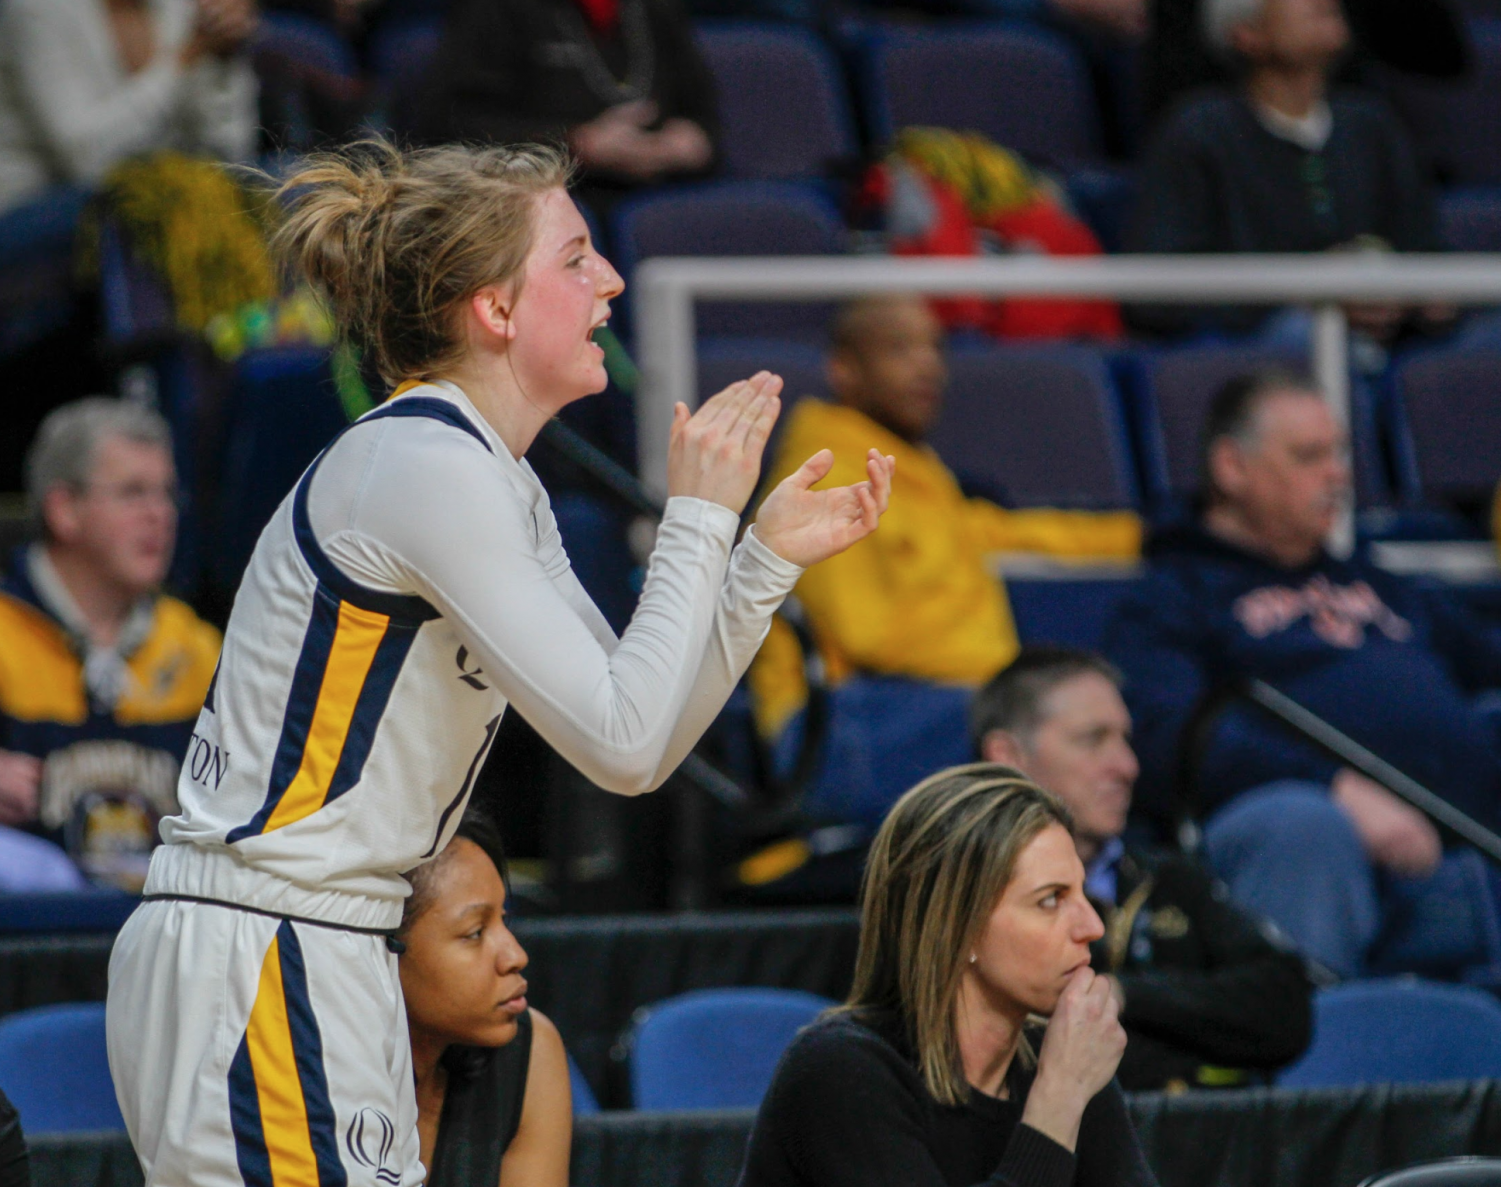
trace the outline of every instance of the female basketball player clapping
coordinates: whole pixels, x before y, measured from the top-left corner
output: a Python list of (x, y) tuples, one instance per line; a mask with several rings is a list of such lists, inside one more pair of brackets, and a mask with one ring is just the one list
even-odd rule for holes
[(397, 387), (394, 398), (350, 427), (312, 464), (261, 535), (236, 597), (220, 660), (179, 785), (180, 814), (165, 821), (141, 905), (122, 931), (111, 958), (108, 1039), (116, 1090), (149, 1185), (416, 1184), (422, 1181), (409, 1049), (392, 941), (408, 886), (401, 874), (435, 855), (451, 836), (502, 715), (511, 704), (566, 758), (601, 786), (630, 795), (660, 786), (719, 711), (801, 570), (873, 532), (889, 495), (892, 461), (871, 450), (866, 483), (814, 492), (831, 461), (825, 451), (774, 490), (738, 547), (734, 541), (779, 404), (780, 379), (764, 373), (722, 391), (692, 415), (680, 405), (672, 428), (667, 506), (636, 614), (618, 640), (572, 574), (545, 492), (523, 457), (538, 432), (564, 405), (604, 387), (603, 353), (591, 340), (623, 283), (594, 247), (567, 191), (568, 161), (552, 149), (446, 148), (408, 154), (370, 145), (313, 160), (285, 183), (290, 210), (279, 244), (327, 298), (338, 323)]

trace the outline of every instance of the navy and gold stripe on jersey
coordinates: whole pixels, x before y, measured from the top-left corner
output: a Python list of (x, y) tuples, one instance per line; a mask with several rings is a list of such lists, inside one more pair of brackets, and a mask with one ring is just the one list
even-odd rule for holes
[(292, 681), (264, 804), (249, 822), (230, 831), (225, 839), (231, 843), (302, 820), (347, 792), (359, 779), (398, 676), (421, 623), (403, 622), (342, 600), (320, 585), (315, 592), (312, 616), (304, 637)]
[[(300, 551), (316, 580), (312, 611), (291, 682), (265, 800), (251, 820), (228, 831), (228, 844), (275, 830), (308, 817), (349, 790), (359, 780), (396, 681), (421, 625), (439, 616), (437, 610), (421, 596), (389, 593), (367, 588), (340, 571), (317, 542), (308, 511), (309, 488), (327, 447), (301, 477), (293, 497), (293, 531)], [(489, 449), (481, 434), (450, 403), (415, 396), (382, 406), (358, 423), (390, 417), (434, 418), (468, 433)]]
[(309, 996), (307, 974), (302, 951), (292, 922), (282, 922), (263, 959), (256, 997), (242, 1039), (231, 1062), (229, 1077), (230, 1112), (239, 1168), (246, 1187), (347, 1187), (348, 1177), (338, 1155), (337, 1128), (323, 1060), (321, 1037)]

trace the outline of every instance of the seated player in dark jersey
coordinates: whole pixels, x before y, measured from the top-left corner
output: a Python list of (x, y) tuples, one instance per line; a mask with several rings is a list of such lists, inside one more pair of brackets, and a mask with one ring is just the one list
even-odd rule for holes
[(572, 1115), (567, 1057), (557, 1030), (545, 1016), (528, 1008), (523, 971), (529, 958), (506, 925), (504, 860), (497, 832), (484, 816), (471, 808), (441, 856), (409, 874), (412, 887), (398, 935), (406, 947), (399, 960), (415, 1073), (422, 1160), (429, 1187), (567, 1187)]

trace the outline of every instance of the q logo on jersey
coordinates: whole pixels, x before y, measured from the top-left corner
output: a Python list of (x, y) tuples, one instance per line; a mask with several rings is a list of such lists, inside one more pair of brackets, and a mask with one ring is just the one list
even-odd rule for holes
[(456, 654), (456, 663), (460, 671), (459, 679), (471, 687), (478, 690), (487, 690), (490, 686), (480, 679), (483, 674), (483, 669), (476, 663), (471, 670), (469, 666), (470, 657), (466, 646), (461, 645)]
[(366, 1106), (356, 1113), (346, 1132), (346, 1147), (352, 1160), (359, 1165), (374, 1169), (376, 1181), (389, 1187), (399, 1187), (401, 1176), (397, 1171), (387, 1167), (386, 1162), (391, 1155), (395, 1137), (395, 1126), (382, 1111)]

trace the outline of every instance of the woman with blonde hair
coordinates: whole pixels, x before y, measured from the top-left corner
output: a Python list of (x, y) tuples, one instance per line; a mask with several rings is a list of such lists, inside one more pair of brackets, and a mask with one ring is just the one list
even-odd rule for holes
[[(1009, 767), (984, 763), (946, 769), (909, 790), (891, 809), (873, 844), (865, 874), (861, 938), (850, 1000), (801, 1033), (784, 1056), (757, 1119), (741, 1187), (1067, 1187), (1153, 1187), (1155, 1180), (1144, 1159), (1113, 1076), (1126, 1042), (1110, 982), (1089, 970), (1089, 944), (1103, 934), (1102, 922), (1086, 898), (1069, 815), (1060, 802)], [(1025, 1027), (1034, 1014), (1048, 1019), (1036, 1054)]]
[(803, 569), (874, 531), (889, 492), (891, 462), (870, 451), (866, 483), (813, 492), (832, 462), (825, 450), (769, 497), (738, 547), (736, 535), (779, 404), (780, 379), (765, 373), (730, 386), (693, 413), (677, 407), (669, 448), (669, 498), (636, 614), (618, 639), (573, 576), (546, 493), (523, 457), (538, 432), (564, 405), (604, 388), (603, 352), (593, 341), (623, 283), (594, 247), (567, 190), (570, 162), (552, 148), (445, 148), (406, 154), (377, 142), (312, 159), (281, 190), (291, 209), (277, 243), (327, 299), (337, 323), (395, 386), (394, 397), (340, 434), (304, 474), (260, 536), (234, 602), (221, 657), (181, 771), (178, 815), (163, 822), (142, 905), (124, 927), (111, 955), (108, 1048), (121, 1109), (149, 1185), (416, 1184), (423, 1181), (409, 1044), (395, 957), (408, 871), (434, 857), (452, 837), (503, 713), (513, 704), (557, 751), (600, 786), (628, 795), (653, 790), (669, 776), (722, 706), (764, 636), (769, 619)]

